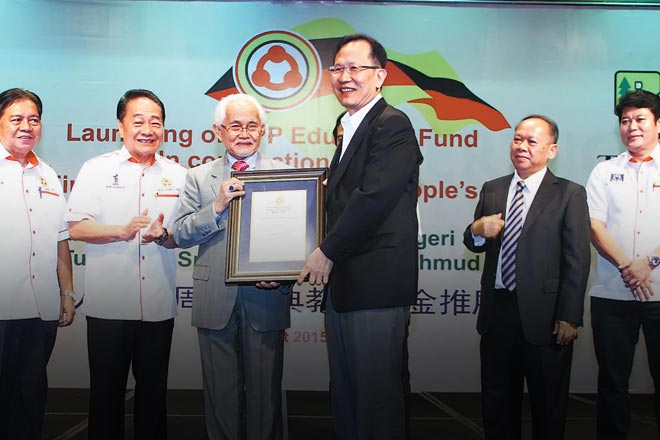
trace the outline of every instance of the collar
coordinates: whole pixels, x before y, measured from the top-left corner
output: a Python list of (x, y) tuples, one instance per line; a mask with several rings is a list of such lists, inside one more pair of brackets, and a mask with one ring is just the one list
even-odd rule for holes
[(368, 113), (379, 100), (382, 99), (382, 95), (379, 92), (369, 103), (359, 110), (352, 115), (347, 112), (341, 119), (342, 125), (346, 127), (345, 122), (350, 126), (356, 128), (358, 127)]
[[(39, 165), (39, 159), (33, 151), (30, 151), (27, 156), (28, 163), (25, 167), (35, 167)], [(0, 156), (6, 159), (6, 160), (18, 162), (18, 160), (14, 157), (6, 150), (2, 144), (0, 144)]]
[(229, 154), (227, 150), (226, 154), (227, 162), (230, 169), (236, 161), (242, 160), (246, 162), (249, 166), (248, 170), (256, 170), (257, 168), (258, 150), (249, 156), (243, 159), (238, 159)]
[(645, 158), (644, 160), (640, 161), (632, 156), (628, 151), (625, 152), (626, 158), (628, 162), (635, 163), (644, 162), (648, 162), (652, 160), (656, 162), (657, 163), (659, 158), (658, 157), (660, 154), (658, 147), (659, 143), (653, 150), (650, 155)]
[[(122, 147), (119, 152), (120, 160), (125, 160), (132, 163), (139, 164), (139, 162), (132, 156), (124, 144)], [(158, 154), (154, 154), (154, 158), (153, 156), (151, 163), (147, 166), (152, 166), (159, 160), (158, 156), (160, 156)]]
[(544, 178), (547, 171), (547, 167), (545, 167), (540, 170), (529, 176), (525, 179), (521, 179), (521, 178), (515, 170), (511, 183), (510, 188), (514, 188), (519, 180), (524, 180), (526, 188), (528, 189), (530, 194), (536, 194)]

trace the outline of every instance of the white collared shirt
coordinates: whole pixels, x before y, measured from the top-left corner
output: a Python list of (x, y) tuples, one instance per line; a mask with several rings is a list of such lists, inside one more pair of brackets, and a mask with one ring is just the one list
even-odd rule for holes
[[(86, 243), (85, 296), (83, 307), (86, 314), (97, 318), (154, 321), (165, 320), (176, 316), (176, 251), (151, 243), (141, 246), (139, 233), (133, 240), (103, 244)], [(170, 228), (179, 207), (179, 196), (184, 186), (186, 169), (175, 162), (158, 155), (152, 165), (144, 168), (132, 158), (126, 148), (118, 150), (95, 157), (83, 164), (69, 198), (66, 221), (92, 220), (100, 224), (124, 225), (146, 210), (153, 220), (162, 212), (164, 216), (164, 226)]]
[(50, 166), (33, 154), (24, 169), (18, 161), (14, 160), (4, 147), (0, 144), (0, 201), (3, 211), (2, 246), (0, 246), (0, 266), (2, 270), (0, 277), (0, 320), (38, 318), (50, 321), (59, 319), (60, 307), (60, 291), (57, 276), (58, 242), (68, 239), (68, 228), (64, 220), (66, 202), (58, 176)]
[(366, 105), (351, 116), (347, 111), (341, 119), (341, 123), (343, 130), (342, 147), (339, 160), (341, 161), (357, 129), (367, 114), (371, 109), (382, 97), (380, 93), (379, 93)]
[[(631, 258), (635, 259), (647, 256), (660, 244), (660, 229), (658, 222), (660, 215), (660, 147), (656, 146), (647, 162), (631, 162), (632, 156), (627, 151), (610, 160), (598, 163), (593, 170), (586, 186), (590, 217), (604, 222), (607, 230), (619, 247)], [(617, 267), (599, 254), (595, 280), (588, 291), (591, 296), (630, 301), (635, 300), (631, 292), (624, 284)], [(660, 269), (656, 268), (650, 273), (654, 286), (660, 286)], [(660, 295), (657, 290), (649, 301), (660, 301)]]

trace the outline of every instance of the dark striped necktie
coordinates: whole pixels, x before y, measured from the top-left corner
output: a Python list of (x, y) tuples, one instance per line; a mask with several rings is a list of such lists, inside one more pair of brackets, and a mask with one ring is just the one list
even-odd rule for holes
[(521, 180), (517, 182), (517, 187), (509, 209), (504, 228), (501, 250), (501, 275), (503, 284), (508, 290), (513, 291), (516, 287), (516, 251), (523, 225), (523, 206), (524, 202), (523, 191), (525, 187), (525, 182)]

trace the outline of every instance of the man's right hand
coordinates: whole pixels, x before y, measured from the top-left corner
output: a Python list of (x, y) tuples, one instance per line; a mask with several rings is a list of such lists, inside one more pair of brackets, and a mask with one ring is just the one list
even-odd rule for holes
[(151, 222), (151, 219), (148, 215), (148, 208), (141, 215), (133, 217), (130, 222), (122, 227), (119, 234), (121, 240), (126, 241), (130, 241), (134, 239), (137, 234), (141, 229), (149, 226)]
[(471, 229), (472, 233), (476, 236), (479, 236), (488, 239), (496, 238), (502, 230), (504, 226), (504, 221), (500, 212), (489, 216), (484, 216), (473, 222)]
[(333, 261), (326, 257), (326, 256), (320, 248), (316, 248), (310, 255), (306, 261), (300, 274), (297, 280), (298, 285), (302, 284), (308, 276), (308, 281), (310, 285), (325, 284), (329, 283), (329, 275), (334, 264)]

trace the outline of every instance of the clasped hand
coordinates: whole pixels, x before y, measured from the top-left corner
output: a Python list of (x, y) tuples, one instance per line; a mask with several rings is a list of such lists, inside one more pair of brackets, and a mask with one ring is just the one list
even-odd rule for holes
[(504, 226), (504, 221), (500, 212), (489, 216), (484, 216), (473, 222), (471, 230), (474, 235), (489, 239), (497, 238)]
[(636, 298), (641, 301), (650, 300), (654, 293), (650, 276), (652, 269), (649, 265), (647, 259), (643, 257), (631, 261), (618, 267), (621, 275), (622, 280)]

